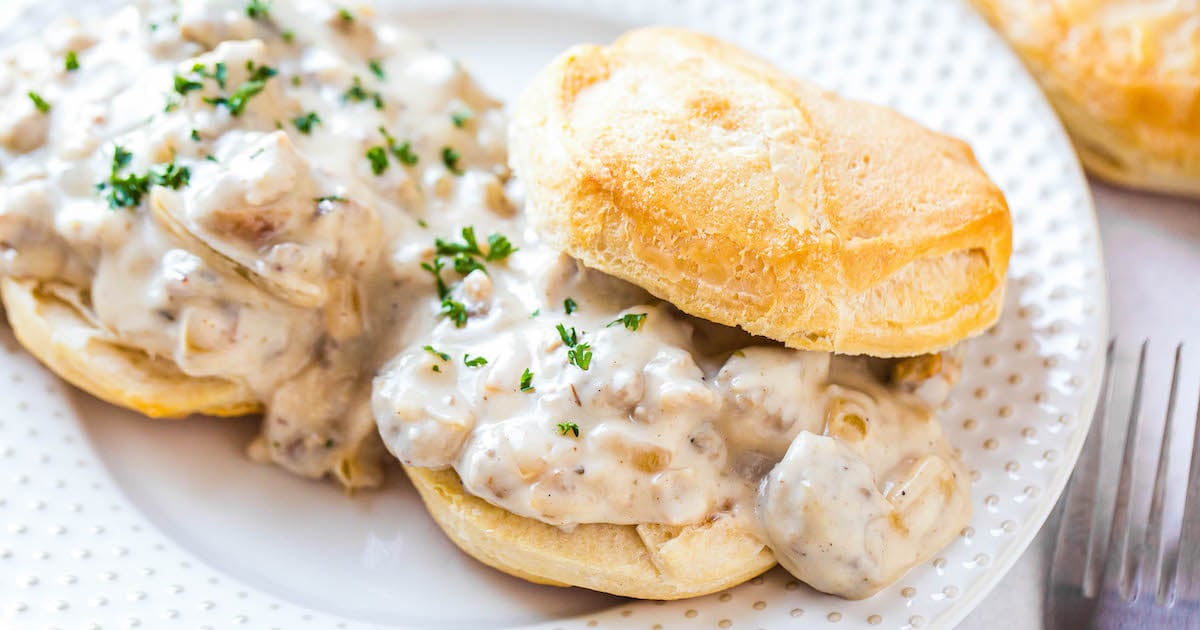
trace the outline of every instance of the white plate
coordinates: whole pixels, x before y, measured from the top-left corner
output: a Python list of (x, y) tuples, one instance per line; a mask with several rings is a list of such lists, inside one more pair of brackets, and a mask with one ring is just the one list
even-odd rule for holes
[[(510, 99), (539, 65), (572, 42), (607, 42), (628, 26), (645, 23), (681, 24), (727, 37), (839, 92), (893, 106), (928, 125), (967, 138), (1012, 205), (1016, 230), (1009, 296), (1004, 320), (990, 333), (970, 343), (964, 378), (943, 415), (951, 437), (975, 472), (973, 525), (934, 559), (871, 600), (850, 602), (814, 593), (779, 570), (723, 594), (670, 604), (621, 600), (580, 590), (533, 586), (487, 569), (458, 552), (437, 530), (398, 470), (383, 490), (346, 498), (333, 485), (307, 482), (245, 461), (241, 448), (255, 429), (251, 421), (150, 421), (103, 404), (60, 383), (17, 347), (5, 328), (0, 337), (0, 481), (0, 627), (245, 627), (264, 628), (461, 627), (530, 625), (546, 628), (617, 627), (784, 627), (796, 624), (885, 627), (952, 626), (982, 598), (1023, 550), (1052, 508), (1078, 453), (1093, 408), (1106, 334), (1106, 300), (1098, 237), (1087, 189), (1067, 140), (1036, 87), (1009, 52), (965, 5), (945, 0), (838, 0), (726, 2), (714, 0), (628, 0), (597, 6), (585, 0), (514, 0), (500, 3), (429, 2), (387, 6), (463, 61), (497, 95)], [(68, 2), (10, 1), (0, 11), (0, 40), (36, 28), (37, 17), (12, 19), (19, 11), (49, 15)]]

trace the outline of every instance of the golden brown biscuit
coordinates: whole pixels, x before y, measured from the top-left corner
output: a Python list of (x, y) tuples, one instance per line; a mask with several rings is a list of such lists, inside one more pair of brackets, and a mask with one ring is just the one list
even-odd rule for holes
[(1011, 43), (1041, 83), (1065, 123), (1086, 167), (1094, 174), (1120, 184), (1173, 193), (1200, 195), (1200, 3), (1192, 1), (1096, 0), (972, 0), (985, 16)]
[(537, 76), (517, 105), (511, 130), (512, 162), (528, 191), (530, 218), (544, 239), (588, 265), (639, 285), (690, 314), (781, 341), (794, 348), (880, 356), (914, 355), (943, 349), (990, 326), (999, 316), (1011, 243), (1011, 220), (1003, 195), (978, 166), (967, 144), (928, 130), (888, 109), (845, 99), (790, 76), (735, 47), (706, 36), (674, 29), (651, 28), (632, 31), (608, 47), (578, 46), (561, 55)]
[(682, 527), (651, 524), (638, 525), (580, 524), (569, 533), (551, 525), (513, 514), (465, 492), (457, 474), (453, 470), (439, 471), (405, 466), (406, 471), (435, 521), (459, 547), (480, 561), (509, 574), (538, 583), (560, 586), (577, 586), (628, 597), (666, 600), (699, 596), (732, 587), (766, 571), (776, 563), (773, 555), (755, 535), (735, 525), (733, 519), (720, 519), (707, 523)]
[[(1003, 196), (979, 169), (965, 144), (928, 131), (886, 109), (845, 100), (791, 78), (734, 47), (700, 35), (669, 29), (647, 29), (631, 32), (609, 47), (584, 46), (571, 49), (543, 71), (521, 99), (512, 128), (513, 160), (529, 191), (532, 218), (544, 238), (590, 265), (643, 286), (691, 314), (787, 341), (790, 346), (887, 356), (917, 353), (950, 345), (994, 322), (1001, 307), (1011, 239), (1010, 217)], [(465, 492), (455, 471), (406, 469), (435, 521), (465, 552), (504, 572), (540, 583), (577, 586), (638, 598), (669, 599), (695, 596), (734, 586), (768, 569), (775, 561), (770, 551), (746, 523), (727, 518), (688, 526), (585, 524), (569, 532), (507, 511)]]
[(154, 417), (177, 418), (197, 413), (219, 416), (236, 416), (260, 411), (260, 404), (245, 385), (217, 378), (199, 378), (186, 375), (170, 361), (149, 356), (143, 352), (116, 344), (71, 304), (42, 289), (37, 280), (0, 279), (0, 292), (8, 319), (16, 337), (26, 349), (54, 372), (72, 384), (103, 400)]

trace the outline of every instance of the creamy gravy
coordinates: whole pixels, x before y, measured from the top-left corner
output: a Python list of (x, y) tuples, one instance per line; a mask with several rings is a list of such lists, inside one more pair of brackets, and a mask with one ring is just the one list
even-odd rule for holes
[[(348, 486), (376, 484), (380, 449), (367, 403), (371, 375), (389, 353), (410, 308), (409, 270), (395, 268), (392, 252), (475, 213), (512, 210), (502, 191), (507, 178), (504, 117), (453, 60), (435, 52), (413, 34), (320, 2), (271, 2), (268, 13), (250, 17), (243, 0), (141, 3), (97, 24), (58, 23), (39, 38), (4, 52), (0, 67), (0, 274), (43, 279), (92, 318), (115, 342), (171, 359), (188, 375), (225, 377), (248, 382), (268, 409), (254, 454), (307, 476), (335, 475)], [(144, 186), (135, 202), (139, 184), (113, 185), (112, 181), (163, 171), (169, 163), (188, 172), (187, 180)], [(381, 169), (366, 156), (376, 146), (388, 163)]]
[(506, 169), (504, 114), (453, 61), (429, 49), (414, 34), (320, 2), (277, 2), (255, 15), (242, 0), (141, 4), (97, 25), (60, 24), (0, 57), (0, 275), (38, 278), (96, 323), (111, 342), (173, 360), (186, 375), (226, 377), (249, 384), (268, 410), (251, 454), (307, 476), (332, 475), (349, 487), (377, 484), (382, 442), (401, 462), (458, 471), (468, 491), (512, 512), (566, 528), (589, 522), (689, 524), (712, 518), (736, 518), (761, 535), (788, 569), (821, 590), (851, 596), (868, 595), (951, 540), (969, 516), (967, 476), (933, 415), (958, 370), (953, 354), (887, 362), (795, 351), (682, 314), (634, 286), (589, 269), (539, 243), (518, 212), (522, 195)]

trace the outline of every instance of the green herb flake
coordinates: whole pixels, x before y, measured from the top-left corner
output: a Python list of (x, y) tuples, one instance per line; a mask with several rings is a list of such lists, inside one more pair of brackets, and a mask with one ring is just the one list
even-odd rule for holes
[(405, 141), (397, 147), (394, 145), (391, 149), (394, 155), (404, 164), (408, 166), (412, 166), (417, 164), (419, 160), (418, 156), (413, 150), (410, 141)]
[(562, 323), (556, 325), (556, 329), (558, 332), (563, 343), (568, 347), (574, 347), (578, 342), (576, 330), (573, 327), (568, 330)]
[(442, 360), (447, 362), (451, 360), (451, 356), (447, 353), (439, 351), (430, 345), (426, 345), (422, 348), (430, 354)]
[(532, 382), (533, 374), (527, 367), (523, 372), (520, 378), (520, 391), (528, 393), (535, 391)]
[(174, 75), (174, 83), (173, 88), (175, 92), (182, 96), (186, 96), (190, 91), (199, 90), (203, 88), (203, 83), (199, 81), (195, 81), (180, 75)]
[(418, 219), (417, 222), (418, 226), (422, 228), (428, 228), (428, 224), (425, 220), (421, 219)]
[(151, 184), (176, 189), (187, 186), (190, 182), (190, 169), (185, 166), (181, 167), (173, 162), (152, 167), (149, 174)]
[(134, 173), (122, 175), (121, 171), (132, 161), (132, 154), (120, 145), (115, 145), (109, 178), (97, 185), (97, 190), (107, 191), (105, 197), (111, 209), (138, 207), (142, 198), (149, 190), (151, 186), (162, 186), (177, 189), (186, 186), (190, 183), (190, 169), (185, 166), (181, 167), (174, 162), (153, 166), (145, 176)]
[(556, 424), (559, 435), (565, 436), (569, 433), (573, 434), (574, 437), (579, 437), (580, 433), (580, 429), (577, 423), (571, 422), (561, 422)]
[(439, 298), (444, 299), (448, 296), (449, 290), (444, 281), (441, 277), (440, 273), (444, 266), (444, 261), (440, 258), (435, 258), (432, 263), (427, 263), (423, 262), (420, 264), (421, 268), (431, 273), (434, 277)]
[(355, 18), (352, 12), (344, 8), (340, 8), (337, 13), (338, 16), (344, 24), (348, 24), (354, 22)]
[(442, 156), (442, 161), (449, 171), (455, 175), (462, 175), (463, 171), (459, 167), (458, 163), (461, 158), (461, 156), (459, 152), (451, 147), (447, 146), (442, 148), (441, 154)]
[(444, 240), (439, 238), (434, 241), (437, 255), (453, 255), (461, 253), (482, 256), (482, 252), (478, 245), (473, 226), (462, 227), (461, 234), (463, 238), (462, 243)]
[(463, 358), (464, 364), (469, 367), (480, 367), (488, 364), (487, 359), (482, 356), (478, 356), (471, 359), (468, 354), (464, 354)]
[(357, 102), (372, 101), (376, 109), (383, 109), (383, 104), (382, 95), (378, 92), (371, 92), (366, 90), (362, 85), (360, 77), (356, 76), (352, 78), (352, 85), (343, 95), (343, 101), (348, 102)]
[(630, 313), (616, 319), (606, 325), (606, 327), (612, 327), (618, 325), (624, 325), (625, 328), (632, 331), (637, 331), (647, 315), (646, 313)]
[(293, 42), (295, 37), (294, 31), (290, 29), (286, 29), (281, 32), (281, 37), (284, 42), (289, 44)]
[(439, 366), (435, 364), (431, 368), (433, 372), (437, 372), (440, 373), (441, 371), (440, 367)]
[(413, 152), (410, 141), (398, 145), (395, 138), (387, 131), (385, 127), (381, 126), (377, 129), (384, 138), (389, 151), (393, 155), (403, 164), (409, 166), (415, 165), (418, 161), (418, 156)]
[(385, 80), (386, 76), (381, 60), (375, 59), (368, 60), (368, 66), (371, 72), (380, 80)]
[(389, 163), (386, 151), (383, 146), (373, 146), (365, 154), (371, 165), (372, 172), (376, 175), (380, 175), (388, 169)]
[(540, 315), (540, 308), (539, 308), (537, 309), (536, 309), (530, 314), (530, 318), (534, 318)]
[(564, 309), (567, 315), (573, 314), (578, 308), (577, 304), (574, 299), (568, 296), (563, 303)]
[(593, 354), (590, 345), (586, 343), (581, 343), (576, 345), (568, 350), (568, 362), (575, 365), (585, 371), (589, 369), (590, 364)]
[(190, 133), (190, 138), (194, 141), (198, 142), (201, 141), (201, 137), (197, 129), (192, 129)]
[(468, 121), (474, 118), (474, 112), (465, 109), (451, 114), (451, 119), (454, 126), (460, 129), (464, 128)]
[(460, 328), (465, 326), (467, 321), (467, 314), (465, 305), (448, 297), (442, 299), (441, 309), (440, 313), (446, 316), (455, 323), (456, 327)]
[(247, 16), (253, 19), (269, 19), (269, 14), (271, 2), (260, 0), (249, 0), (246, 5), (245, 10)]
[[(249, 78), (239, 86), (227, 97), (205, 97), (204, 101), (214, 106), (225, 106), (233, 117), (237, 117), (242, 114), (250, 100), (265, 89), (267, 80), (277, 75), (277, 70), (268, 66), (254, 66), (252, 61), (247, 61), (247, 69), (252, 70)], [(224, 70), (224, 64), (217, 63), (217, 71), (214, 76), (223, 89)]]
[(563, 343), (568, 349), (567, 355), (569, 363), (574, 365), (585, 371), (589, 369), (593, 354), (590, 344), (578, 342), (578, 335), (574, 327), (569, 329), (560, 323), (555, 326)]
[(335, 203), (343, 203), (347, 201), (347, 198), (337, 195), (328, 195), (314, 198), (314, 201), (318, 203), (326, 202)]
[(486, 267), (475, 258), (466, 254), (456, 254), (453, 260), (453, 266), (456, 272), (464, 276), (476, 270), (480, 270), (487, 274)]
[(321, 124), (321, 120), (319, 116), (316, 112), (309, 112), (293, 119), (292, 122), (297, 129), (305, 135), (309, 135), (315, 125)]
[(64, 63), (65, 70), (69, 72), (78, 70), (80, 66), (78, 61), (77, 54), (74, 50), (68, 50), (65, 56)]
[(504, 236), (498, 233), (494, 233), (488, 237), (489, 248), (486, 257), (487, 261), (495, 261), (502, 260), (518, 250), (518, 248), (514, 248), (509, 240)]
[(218, 85), (221, 89), (225, 89), (227, 80), (227, 65), (223, 62), (217, 62), (214, 66), (214, 71), (211, 77), (217, 81)]
[(334, 447), (336, 444), (335, 440), (332, 438), (327, 438), (325, 442), (324, 441), (324, 446), (326, 449), (330, 449)]
[(48, 113), (53, 106), (37, 93), (33, 91), (29, 91), (27, 94), (30, 99), (37, 110), (43, 114)]

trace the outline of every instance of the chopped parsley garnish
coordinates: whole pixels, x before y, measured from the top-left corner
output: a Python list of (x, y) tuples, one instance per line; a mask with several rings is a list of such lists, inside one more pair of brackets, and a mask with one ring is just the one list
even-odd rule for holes
[(346, 202), (347, 200), (345, 197), (337, 195), (329, 195), (313, 198), (318, 203), (324, 202), (339, 203)]
[(319, 116), (316, 112), (309, 112), (301, 116), (294, 118), (292, 122), (300, 132), (307, 135), (310, 134), (314, 126), (320, 124), (322, 122)]
[(342, 8), (338, 10), (337, 14), (343, 23), (351, 23), (355, 20), (355, 16), (348, 9)]
[(203, 88), (203, 83), (199, 81), (195, 81), (180, 75), (174, 75), (174, 91), (182, 96), (186, 96), (189, 92)]
[(460, 328), (466, 325), (467, 317), (466, 306), (462, 303), (446, 297), (442, 299), (441, 310), (441, 314), (445, 315), (455, 323), (455, 326)]
[(217, 81), (219, 88), (225, 89), (227, 78), (227, 65), (223, 62), (217, 62), (214, 66), (214, 71), (210, 77)]
[(214, 156), (210, 154), (209, 154), (205, 156), (205, 160), (215, 163), (219, 163), (219, 160)]
[(438, 297), (445, 300), (449, 293), (449, 289), (441, 277), (440, 273), (445, 263), (439, 258), (435, 258), (432, 263), (421, 262), (421, 268), (431, 273), (435, 279)]
[(580, 429), (577, 423), (571, 422), (561, 422), (556, 425), (560, 435), (565, 436), (569, 433), (573, 434), (574, 437), (579, 437), (580, 433)]
[(470, 358), (468, 354), (464, 354), (463, 358), (464, 364), (469, 367), (480, 367), (485, 365), (488, 363), (487, 359), (482, 356), (478, 356), (474, 358)]
[(505, 236), (497, 233), (494, 233), (488, 237), (489, 249), (485, 259), (488, 261), (495, 261), (504, 259), (517, 250)]
[(97, 190), (107, 190), (106, 198), (111, 209), (136, 207), (152, 186), (162, 186), (177, 189), (186, 186), (190, 183), (190, 171), (188, 167), (180, 167), (174, 162), (153, 166), (145, 176), (132, 173), (122, 176), (121, 171), (132, 161), (132, 154), (120, 145), (115, 145), (109, 179), (97, 185)]
[(356, 76), (353, 79), (352, 85), (343, 95), (343, 101), (347, 101), (361, 102), (371, 100), (376, 109), (383, 109), (383, 104), (382, 95), (378, 92), (368, 92), (362, 85), (360, 77)]
[(372, 172), (376, 175), (380, 175), (385, 172), (389, 165), (387, 154), (383, 146), (373, 146), (365, 154), (371, 165)]
[(590, 344), (578, 342), (578, 336), (574, 327), (567, 329), (562, 323), (555, 326), (561, 339), (568, 349), (567, 355), (569, 363), (575, 365), (584, 371), (588, 370), (593, 355)]
[(324, 446), (326, 449), (330, 449), (334, 447), (336, 444), (335, 440), (332, 438), (327, 438), (325, 442), (324, 441)]
[(462, 175), (463, 171), (459, 168), (458, 163), (461, 157), (460, 153), (451, 147), (447, 146), (443, 148), (441, 153), (443, 162), (449, 171), (456, 175)]
[(444, 240), (440, 238), (435, 239), (435, 244), (437, 255), (471, 254), (483, 256), (483, 254), (478, 245), (473, 226), (462, 227), (461, 233), (464, 242), (460, 243)]
[(28, 96), (37, 110), (42, 113), (48, 113), (53, 106), (37, 93), (33, 91), (28, 91)]
[(568, 350), (568, 362), (573, 364), (585, 371), (589, 369), (590, 364), (593, 354), (590, 345), (585, 343), (581, 343)]
[(536, 317), (541, 314), (540, 313), (540, 308), (536, 308), (530, 315), (530, 319)]
[(246, 5), (245, 10), (247, 16), (253, 19), (265, 19), (269, 18), (270, 5), (270, 1), (256, 0), (249, 0)]
[(563, 304), (566, 314), (569, 315), (573, 314), (578, 308), (577, 303), (571, 298), (569, 297), (564, 300)]
[[(204, 101), (214, 106), (225, 106), (233, 117), (237, 117), (243, 112), (250, 99), (260, 93), (266, 87), (266, 81), (277, 74), (276, 70), (268, 66), (259, 66), (255, 67), (252, 61), (247, 61), (247, 68), (251, 73), (248, 79), (239, 86), (227, 97), (206, 97)], [(218, 63), (218, 83), (221, 83), (220, 74), (223, 64)]]
[[(488, 273), (483, 261), (498, 260), (510, 254), (514, 249), (505, 237), (496, 233), (488, 238), (489, 248), (486, 255), (479, 244), (473, 226), (468, 226), (461, 229), (462, 241), (458, 242), (435, 237), (435, 254), (432, 262), (423, 262), (419, 265), (434, 277), (438, 295), (441, 300), (441, 313), (452, 319), (458, 328), (466, 325), (467, 315), (465, 305), (450, 298), (450, 289), (440, 274), (446, 266), (446, 259), (450, 259), (453, 269), (461, 276), (465, 276), (477, 270)], [(376, 147), (371, 150), (376, 151), (386, 159), (381, 147)], [(385, 136), (391, 142), (391, 138), (381, 129)], [(424, 227), (424, 222), (418, 222)]]
[(76, 51), (70, 50), (65, 54), (64, 67), (67, 72), (74, 71), (79, 69), (79, 64)]
[(150, 179), (152, 185), (162, 186), (177, 189), (186, 186), (190, 183), (190, 169), (187, 167), (180, 167), (173, 161), (169, 163), (152, 167), (150, 171)]
[(453, 266), (456, 272), (464, 276), (476, 270), (480, 270), (486, 273), (486, 267), (475, 258), (466, 254), (456, 254), (453, 260)]
[(422, 219), (418, 219), (417, 222), (418, 226), (422, 228), (426, 228), (428, 227), (428, 223), (424, 220)]
[(293, 30), (288, 29), (281, 32), (281, 36), (284, 42), (289, 44), (293, 42), (295, 35)]
[(558, 324), (556, 327), (562, 341), (567, 347), (574, 347), (578, 342), (576, 330), (573, 327), (568, 330), (563, 324)]
[(385, 80), (386, 76), (381, 61), (377, 59), (372, 59), (368, 61), (368, 67), (373, 74), (381, 80)]
[(403, 164), (410, 166), (417, 164), (419, 159), (417, 155), (412, 149), (411, 143), (410, 141), (406, 141), (397, 147), (392, 147), (392, 151)]
[(378, 129), (384, 138), (389, 152), (393, 155), (403, 164), (409, 166), (415, 165), (418, 161), (418, 156), (412, 151), (411, 142), (407, 141), (401, 144), (397, 144), (395, 139), (382, 125)]
[(471, 120), (474, 116), (473, 112), (465, 109), (451, 114), (451, 119), (455, 127), (460, 128), (464, 128), (467, 122)]
[(520, 391), (525, 392), (530, 392), (534, 391), (532, 383), (533, 374), (527, 367), (523, 372), (520, 378)]
[[(196, 75), (202, 79), (211, 79), (215, 80), (221, 89), (225, 89), (227, 81), (228, 70), (227, 65), (223, 62), (216, 62), (211, 72), (202, 63), (197, 63), (193, 65), (190, 72)], [(183, 95), (192, 90), (202, 88), (203, 84), (198, 81), (193, 81), (179, 75), (175, 75), (175, 91)], [(185, 89), (181, 89), (180, 85), (182, 81), (187, 81), (190, 85)]]
[(606, 325), (606, 327), (612, 327), (616, 325), (623, 324), (626, 329), (633, 331), (637, 331), (647, 315), (646, 313), (630, 313), (614, 320)]
[(439, 351), (430, 345), (425, 345), (423, 349), (434, 356), (439, 358), (443, 361), (447, 361), (447, 362), (451, 360), (451, 356), (447, 353)]
[(190, 136), (192, 140), (197, 142), (201, 141), (201, 137), (197, 129), (191, 129)]

